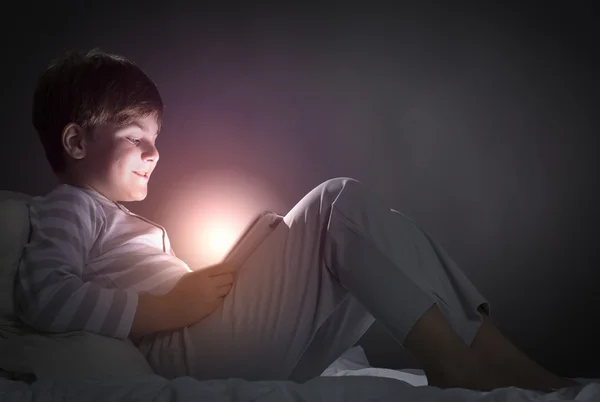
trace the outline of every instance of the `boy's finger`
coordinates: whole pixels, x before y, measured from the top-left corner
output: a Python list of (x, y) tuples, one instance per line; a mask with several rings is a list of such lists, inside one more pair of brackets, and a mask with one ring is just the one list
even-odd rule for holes
[(220, 263), (207, 268), (209, 276), (213, 276), (225, 274), (234, 274), (237, 270), (237, 269), (233, 264), (228, 262), (223, 262), (225, 263)]
[(217, 288), (217, 294), (219, 297), (223, 297), (227, 295), (230, 291), (232, 287), (232, 285), (231, 284)]
[(223, 274), (215, 276), (212, 276), (211, 279), (212, 283), (217, 287), (219, 287), (232, 284), (234, 280), (234, 275), (229, 273), (225, 274)]

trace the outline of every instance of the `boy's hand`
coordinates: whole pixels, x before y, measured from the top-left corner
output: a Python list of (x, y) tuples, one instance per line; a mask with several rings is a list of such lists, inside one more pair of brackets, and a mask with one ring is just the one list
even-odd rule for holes
[(181, 326), (187, 326), (199, 321), (213, 312), (220, 306), (224, 298), (229, 292), (233, 285), (236, 269), (230, 262), (222, 262), (186, 274), (179, 280), (171, 291), (165, 295), (175, 314), (180, 316)]

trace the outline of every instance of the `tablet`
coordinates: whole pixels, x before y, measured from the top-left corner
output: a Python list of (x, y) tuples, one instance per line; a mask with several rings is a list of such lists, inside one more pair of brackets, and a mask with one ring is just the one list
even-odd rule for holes
[(275, 229), (283, 220), (283, 216), (270, 211), (264, 211), (257, 216), (246, 228), (223, 259), (224, 262), (232, 262), (235, 266), (245, 261), (248, 257)]

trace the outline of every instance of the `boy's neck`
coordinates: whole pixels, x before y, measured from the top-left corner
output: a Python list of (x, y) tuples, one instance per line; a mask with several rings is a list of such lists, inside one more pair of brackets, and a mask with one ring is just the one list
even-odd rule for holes
[(72, 187), (87, 192), (87, 193), (97, 197), (111, 204), (114, 204), (119, 205), (119, 203), (111, 200), (109, 199), (101, 193), (90, 186), (88, 186), (80, 185), (76, 183), (72, 183), (64, 181), (61, 181), (61, 185)]
[(113, 201), (91, 186), (84, 181), (79, 175), (72, 171), (67, 170), (57, 176), (62, 184), (80, 189), (85, 191), (90, 192), (107, 201), (113, 204)]

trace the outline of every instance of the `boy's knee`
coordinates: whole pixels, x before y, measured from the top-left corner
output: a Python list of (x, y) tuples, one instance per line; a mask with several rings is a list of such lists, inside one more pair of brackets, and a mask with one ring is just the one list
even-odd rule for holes
[(362, 191), (363, 186), (361, 182), (355, 179), (348, 177), (335, 177), (337, 178), (332, 178), (322, 183), (319, 187), (322, 193), (326, 193), (336, 198), (344, 192), (349, 193), (355, 193), (358, 191)]
[(342, 211), (348, 211), (348, 209), (353, 209), (365, 202), (365, 197), (367, 197), (365, 186), (358, 180), (348, 177), (339, 177), (328, 180), (322, 184), (322, 192), (327, 193), (331, 205)]
[(325, 181), (318, 185), (301, 200), (285, 217), (286, 224), (290, 226), (292, 221), (300, 218), (305, 221), (305, 215), (322, 214), (328, 213), (334, 205), (342, 204), (353, 207), (357, 202), (357, 200), (362, 199), (363, 187), (362, 183), (355, 179), (347, 177), (336, 177)]
[(350, 177), (337, 177), (329, 179), (322, 183), (323, 186), (327, 187), (334, 186), (345, 185), (348, 183), (354, 183), (361, 184), (358, 180)]

